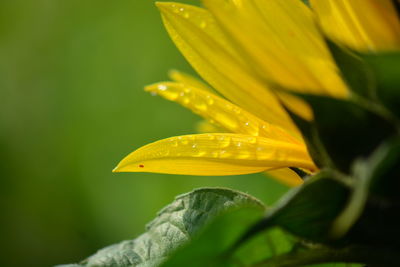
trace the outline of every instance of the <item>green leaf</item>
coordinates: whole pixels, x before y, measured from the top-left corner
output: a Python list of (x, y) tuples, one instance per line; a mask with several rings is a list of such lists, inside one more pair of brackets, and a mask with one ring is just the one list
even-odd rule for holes
[(349, 188), (337, 180), (332, 178), (332, 173), (324, 171), (308, 179), (301, 187), (294, 189), (284, 196), (274, 208), (268, 212), (265, 218), (256, 225), (247, 233), (243, 239), (253, 236), (261, 231), (275, 226), (279, 226), (298, 237), (315, 242), (332, 242), (330, 234), (333, 220), (341, 213), (347, 202), (349, 195)]
[(356, 53), (327, 39), (326, 42), (335, 61), (340, 70), (341, 73), (349, 88), (356, 94), (360, 96), (365, 97), (369, 99), (376, 99), (376, 85), (373, 72), (369, 65)]
[(386, 52), (388, 53), (372, 54), (366, 54), (362, 55), (363, 60), (369, 65), (373, 73), (376, 80), (377, 89), (377, 93), (378, 97), (387, 108), (399, 118), (400, 118), (400, 89), (399, 91), (400, 83), (400, 52)]
[(251, 226), (262, 218), (263, 213), (258, 210), (250, 209), (242, 209), (223, 214), (212, 223), (198, 236), (193, 239), (191, 243), (178, 250), (169, 260), (162, 265), (162, 267), (185, 267), (224, 266), (228, 267), (243, 266), (248, 266), (267, 258), (290, 251), (293, 246), (293, 239), (285, 233), (278, 229), (262, 233), (247, 242), (236, 243), (240, 238)]
[(174, 202), (160, 211), (157, 217), (147, 225), (146, 233), (133, 240), (126, 241), (104, 248), (78, 265), (71, 266), (100, 267), (138, 266), (143, 267), (158, 266), (174, 251), (183, 244), (188, 241), (206, 225), (216, 217), (222, 213), (232, 209), (247, 208), (253, 210), (258, 214), (262, 214), (265, 208), (261, 202), (246, 194), (228, 189), (218, 188), (203, 188), (177, 197)]
[[(314, 121), (310, 123), (315, 125), (317, 136), (312, 136), (314, 144), (319, 142), (319, 146), (315, 145), (312, 149), (318, 150), (316, 155), (322, 154), (323, 155), (328, 154), (331, 162), (340, 170), (346, 173), (350, 173), (350, 168), (354, 160), (359, 157), (367, 156), (387, 138), (397, 134), (395, 126), (387, 120), (373, 111), (351, 101), (332, 98), (314, 95), (299, 95), (303, 99), (310, 104), (314, 112)], [(309, 138), (306, 134), (304, 138)]]

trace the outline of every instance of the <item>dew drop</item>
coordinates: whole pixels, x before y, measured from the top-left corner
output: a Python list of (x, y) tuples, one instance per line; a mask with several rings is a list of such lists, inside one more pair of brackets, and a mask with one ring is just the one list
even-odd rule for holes
[(203, 150), (199, 150), (199, 151), (196, 152), (198, 153), (193, 153), (191, 154), (195, 157), (202, 157), (206, 155), (207, 153), (207, 152)]
[(204, 21), (203, 20), (200, 24), (200, 27), (204, 29), (207, 25), (208, 24)]
[(189, 144), (189, 140), (184, 139), (180, 139), (182, 140), (180, 141), (182, 145), (188, 145)]
[(162, 84), (161, 84), (157, 86), (157, 89), (161, 91), (163, 91), (167, 90), (167, 86)]
[(229, 152), (228, 154), (226, 150), (220, 150), (219, 152), (219, 156), (220, 158), (224, 158), (229, 157)]
[(208, 105), (213, 105), (214, 103), (214, 99), (209, 95), (206, 96), (206, 101)]
[(195, 108), (200, 111), (204, 111), (203, 112), (207, 110), (208, 108), (207, 103), (205, 103), (202, 99), (198, 99), (194, 98), (195, 99), (192, 99), (194, 105), (194, 109)]
[(178, 146), (178, 142), (177, 139), (173, 139), (169, 142), (171, 142), (171, 146), (176, 147)]
[[(207, 136), (209, 140), (215, 140), (215, 136), (214, 136), (210, 134), (207, 135)], [(212, 122), (212, 120), (209, 121)]]
[(258, 141), (257, 140), (255, 137), (249, 137), (248, 140), (249, 143), (254, 144)]

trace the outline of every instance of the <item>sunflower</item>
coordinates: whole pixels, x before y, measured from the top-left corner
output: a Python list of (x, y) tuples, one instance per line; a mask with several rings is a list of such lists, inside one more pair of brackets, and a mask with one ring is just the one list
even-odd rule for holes
[(301, 184), (301, 179), (292, 169), (315, 173), (318, 169), (310, 156), (301, 134), (289, 116), (288, 109), (305, 119), (312, 121), (313, 113), (309, 106), (288, 92), (294, 92), (321, 95), (343, 99), (351, 97), (351, 93), (335, 63), (326, 43), (327, 38), (351, 49), (370, 53), (398, 49), (400, 45), (400, 22), (397, 12), (398, 2), (387, 0), (311, 0), (308, 6), (299, 0), (203, 0), (204, 8), (184, 4), (161, 2), (157, 4), (167, 31), (180, 51), (205, 82), (178, 71), (170, 72), (171, 81), (157, 83), (146, 87), (147, 91), (183, 105), (204, 118), (203, 129), (207, 128), (208, 133), (172, 137), (143, 146), (125, 157), (113, 171), (118, 172), (150, 172), (193, 175), (228, 175), (267, 172), (289, 185)]

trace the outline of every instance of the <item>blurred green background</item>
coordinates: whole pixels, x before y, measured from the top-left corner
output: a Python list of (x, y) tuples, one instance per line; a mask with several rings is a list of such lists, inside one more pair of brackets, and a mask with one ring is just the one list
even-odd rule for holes
[(241, 190), (253, 194), (268, 204), (272, 204), (286, 188), (262, 175), (227, 177), (197, 177), (131, 173), (114, 174), (110, 171), (125, 155), (142, 145), (162, 138), (194, 132), (193, 127), (199, 118), (175, 104), (147, 94), (142, 89), (144, 85), (166, 79), (167, 70), (174, 68), (193, 73), (167, 36), (152, 0), (1, 0), (0, 5), (0, 180), (0, 206), (1, 210), (0, 233), (0, 266), (48, 266), (79, 261), (104, 246), (137, 236), (162, 207), (172, 201), (174, 196), (202, 186), (224, 186)]

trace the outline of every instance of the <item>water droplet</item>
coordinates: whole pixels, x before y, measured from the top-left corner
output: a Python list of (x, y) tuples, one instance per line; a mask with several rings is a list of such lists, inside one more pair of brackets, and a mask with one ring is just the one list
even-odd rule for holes
[(238, 147), (242, 147), (242, 142), (237, 142), (235, 145)]
[(219, 155), (220, 158), (225, 158), (229, 157), (229, 155), (228, 151), (224, 150), (220, 150)]
[(257, 140), (255, 137), (250, 137), (247, 139), (249, 143), (254, 144), (258, 141)]
[[(209, 140), (215, 140), (215, 136), (210, 134), (207, 135), (207, 136)], [(211, 120), (210, 121), (211, 123)]]
[(200, 24), (200, 27), (204, 29), (207, 25), (206, 21), (202, 21)]
[(194, 109), (195, 107), (198, 111), (202, 111), (205, 112), (208, 108), (207, 102), (206, 104), (203, 99), (199, 99), (193, 98), (192, 101), (194, 105)]
[(185, 145), (189, 144), (189, 140), (185, 139), (181, 139), (180, 143), (182, 144), (180, 145)]
[(206, 151), (202, 150), (198, 150), (197, 153), (192, 153), (192, 156), (197, 157), (201, 157), (206, 155), (208, 153)]
[(208, 105), (213, 105), (214, 103), (214, 99), (209, 95), (206, 96), (206, 101)]
[(226, 104), (224, 110), (228, 111), (232, 111), (233, 110), (233, 106), (229, 104)]
[(193, 143), (192, 148), (197, 148), (197, 144), (194, 144)]
[(167, 90), (167, 86), (162, 84), (161, 84), (157, 86), (157, 89), (161, 91), (163, 91)]
[(171, 146), (176, 147), (178, 146), (178, 142), (177, 139), (174, 138), (170, 140)]

